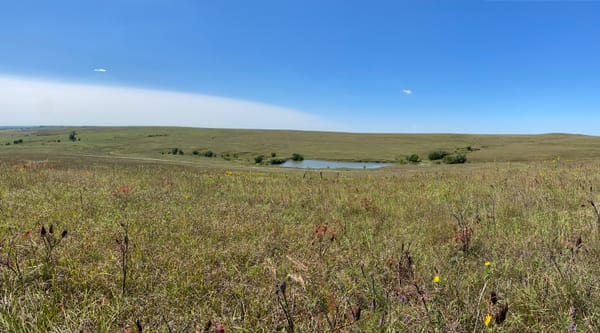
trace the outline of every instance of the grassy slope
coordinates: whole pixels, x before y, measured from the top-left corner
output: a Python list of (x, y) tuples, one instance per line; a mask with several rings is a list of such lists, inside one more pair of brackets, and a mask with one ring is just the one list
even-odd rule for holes
[[(505, 163), (436, 168), (413, 168), (411, 172), (351, 173), (323, 172), (323, 180), (317, 173), (283, 172), (230, 171), (207, 168), (82, 159), (22, 163), (3, 159), (0, 164), (0, 260), (20, 261), (20, 275), (0, 265), (0, 332), (123, 332), (138, 320), (147, 332), (196, 332), (208, 322), (224, 324), (226, 331), (272, 332), (288, 326), (273, 289), (284, 278), (297, 332), (374, 332), (382, 330), (401, 332), (483, 332), (485, 314), (495, 315), (503, 303), (510, 307), (505, 323), (494, 325), (494, 332), (558, 332), (575, 323), (579, 331), (596, 332), (600, 327), (600, 235), (595, 216), (587, 201), (600, 199), (596, 189), (600, 181), (598, 161)], [(116, 239), (123, 239), (122, 223), (127, 223), (131, 247), (125, 298), (122, 293), (121, 257)], [(65, 229), (69, 234), (47, 258), (44, 237), (40, 235), (41, 225), (55, 224), (55, 234)], [(459, 229), (453, 214), (462, 215), (470, 231), (469, 251), (462, 251)], [(401, 243), (411, 241), (410, 253), (414, 266), (407, 265)], [(360, 320), (354, 323), (349, 314), (353, 308), (363, 310)], [(489, 301), (492, 289), (500, 296), (496, 306)], [(577, 236), (584, 238), (581, 247), (575, 247)]]
[[(73, 144), (67, 140), (71, 128), (46, 128), (26, 130), (0, 130), (0, 144), (23, 138), (24, 144), (20, 145), (0, 146), (0, 154), (16, 154), (28, 152), (47, 154), (103, 154), (133, 156), (182, 161), (200, 161), (190, 155), (193, 150), (211, 150), (219, 154), (238, 154), (242, 161), (251, 161), (258, 154), (270, 155), (274, 151), (278, 156), (287, 157), (296, 152), (313, 159), (392, 161), (415, 152), (423, 157), (435, 149), (449, 150), (469, 146), (482, 149), (469, 154), (469, 162), (498, 161), (523, 161), (552, 159), (558, 157), (565, 159), (577, 159), (600, 157), (600, 137), (558, 134), (538, 135), (472, 135), (450, 134), (366, 134), (288, 131), (176, 128), (127, 127), (123, 128), (75, 128), (82, 140)], [(176, 147), (181, 148), (188, 155), (175, 157), (160, 154)], [(152, 134), (166, 134), (168, 136), (148, 137)], [(63, 142), (56, 143), (57, 138)]]
[[(396, 156), (471, 145), (483, 149), (470, 155), (471, 161), (595, 158), (600, 152), (599, 138), (567, 135), (521, 136), (414, 135), (377, 135), (275, 131), (214, 130), (179, 128), (78, 128), (82, 142), (68, 143), (69, 128), (53, 128), (22, 131), (0, 131), (0, 142), (24, 139), (23, 145), (0, 146), (0, 332), (124, 332), (139, 320), (148, 332), (199, 332), (208, 320), (225, 324), (226, 331), (277, 331), (288, 325), (273, 292), (278, 282), (286, 278), (296, 331), (342, 331), (377, 331), (380, 325), (400, 331), (432, 331), (463, 332), (484, 331), (484, 315), (497, 313), (499, 305), (490, 304), (490, 292), (495, 289), (502, 304), (509, 304), (509, 315), (495, 332), (558, 332), (575, 323), (582, 332), (600, 329), (600, 253), (600, 230), (588, 200), (600, 201), (597, 191), (600, 181), (598, 160), (507, 163), (478, 163), (456, 166), (391, 168), (368, 173), (324, 171), (322, 179), (317, 173), (270, 168), (249, 168), (217, 158), (212, 159), (190, 156), (192, 149), (206, 149), (250, 158), (259, 153), (277, 152), (282, 157), (298, 151), (310, 158), (387, 160)], [(126, 297), (122, 295), (119, 246), (114, 239), (123, 237), (121, 222), (127, 222), (131, 241)], [(41, 226), (51, 224), (69, 234), (47, 258)], [(471, 231), (468, 252), (461, 251), (461, 234), (453, 214), (462, 214)], [(402, 242), (411, 242), (412, 269), (402, 264)], [(97, 158), (84, 155), (132, 156), (166, 161)], [(186, 150), (186, 156), (160, 155), (173, 146)], [(353, 323), (348, 312), (361, 307), (361, 320)], [(38, 156), (54, 158), (24, 163), (18, 159), (33, 160)], [(573, 247), (579, 235), (583, 238), (582, 248)], [(329, 226), (322, 236), (314, 226)], [(18, 258), (20, 274), (11, 270)], [(147, 137), (151, 134), (169, 134), (165, 137)], [(440, 284), (431, 282), (439, 274)]]

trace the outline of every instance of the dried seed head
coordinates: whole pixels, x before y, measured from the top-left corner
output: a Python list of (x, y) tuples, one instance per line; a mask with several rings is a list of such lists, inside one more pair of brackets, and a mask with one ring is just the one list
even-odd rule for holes
[(138, 320), (140, 319), (136, 320), (136, 326), (139, 333), (142, 333), (142, 326), (140, 320)]
[(490, 295), (490, 301), (493, 303), (491, 304), (496, 304), (498, 301), (498, 296), (495, 290), (493, 290)]
[(49, 233), (52, 234), (53, 234), (53, 225), (51, 224), (49, 228)]
[(61, 235), (61, 238), (65, 238), (67, 235), (67, 230), (64, 230)]
[(285, 294), (287, 285), (286, 286), (286, 282), (287, 281), (283, 280), (278, 284), (277, 289), (279, 291), (283, 294)]
[(210, 320), (208, 320), (204, 326), (203, 331), (203, 333), (209, 333), (209, 331), (212, 325), (212, 321)]
[(582, 243), (582, 239), (581, 236), (578, 236), (578, 237), (575, 242), (575, 245), (577, 248), (581, 247)]
[(44, 226), (42, 226), (41, 230), (40, 234), (41, 232), (41, 236), (45, 236), (47, 232)]
[(507, 315), (508, 309), (508, 304), (502, 304), (498, 310), (496, 314), (495, 319), (496, 324), (500, 324), (505, 321)]

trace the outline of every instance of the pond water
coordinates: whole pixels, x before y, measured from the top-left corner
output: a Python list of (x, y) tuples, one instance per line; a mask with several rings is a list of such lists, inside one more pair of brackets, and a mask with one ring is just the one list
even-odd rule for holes
[(336, 161), (314, 160), (308, 160), (298, 161), (288, 160), (280, 166), (284, 167), (299, 168), (324, 169), (339, 169), (343, 168), (356, 169), (372, 169), (379, 168), (391, 165), (391, 163), (362, 162), (346, 162)]

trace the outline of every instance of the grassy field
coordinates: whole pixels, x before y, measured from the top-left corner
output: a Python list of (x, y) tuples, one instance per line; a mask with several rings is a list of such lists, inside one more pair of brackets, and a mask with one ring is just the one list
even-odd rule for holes
[[(191, 155), (194, 150), (201, 152), (211, 150), (220, 157), (242, 164), (252, 164), (256, 156), (261, 154), (270, 157), (273, 152), (279, 157), (289, 157), (294, 153), (299, 153), (310, 159), (380, 161), (396, 161), (414, 153), (425, 159), (428, 153), (441, 148), (451, 152), (470, 146), (476, 150), (468, 154), (468, 162), (549, 160), (559, 157), (570, 161), (600, 157), (600, 137), (559, 134), (537, 135), (470, 135), (448, 134), (364, 134), (288, 131), (243, 130), (176, 128), (125, 127), (121, 128), (37, 128), (26, 130), (0, 130), (0, 153), (9, 155), (33, 152), (50, 156), (72, 154), (122, 156), (193, 162), (199, 162), (199, 157)], [(73, 129), (81, 141), (71, 142), (67, 139)], [(174, 147), (184, 151), (184, 155), (172, 156), (168, 154)], [(19, 140), (23, 140), (22, 144), (12, 144)], [(205, 164), (205, 159), (199, 163)]]
[[(600, 161), (593, 158), (595, 137), (557, 135), (520, 137), (321, 134), (298, 132), (137, 128), (129, 129), (75, 129), (82, 141), (69, 142), (70, 128), (54, 128), (38, 130), (0, 131), (1, 140), (24, 142), (0, 147), (0, 332), (381, 332), (592, 332), (600, 330), (600, 216), (595, 209), (600, 203)], [(283, 157), (297, 151), (310, 158), (388, 160), (395, 155), (466, 145), (482, 148), (469, 155), (469, 163), (461, 165), (396, 166), (372, 171), (303, 171), (253, 165), (243, 157), (274, 152)], [(175, 147), (185, 150), (210, 149), (220, 154), (239, 154), (237, 159), (163, 155), (159, 152)], [(510, 151), (527, 162), (487, 162), (492, 152), (509, 159)]]

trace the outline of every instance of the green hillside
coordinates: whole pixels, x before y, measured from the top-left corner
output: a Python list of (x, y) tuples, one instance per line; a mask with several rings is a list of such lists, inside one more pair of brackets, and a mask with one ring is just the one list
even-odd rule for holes
[[(511, 161), (524, 161), (554, 159), (558, 157), (571, 160), (600, 157), (600, 137), (563, 134), (525, 135), (475, 135), (453, 134), (366, 134), (298, 131), (181, 128), (159, 127), (85, 127), (81, 128), (45, 127), (29, 129), (0, 130), (0, 154), (26, 154), (30, 153), (55, 155), (78, 154), (143, 157), (163, 160), (200, 161), (199, 157), (191, 155), (194, 150), (201, 154), (210, 150), (220, 158), (224, 156), (229, 160), (245, 163), (252, 162), (254, 157), (260, 154), (268, 156), (274, 153), (279, 157), (288, 157), (295, 153), (303, 154), (308, 159), (377, 161), (396, 161), (416, 152), (424, 159), (429, 152), (440, 149), (451, 151), (470, 147), (474, 150), (468, 154), (468, 162)], [(174, 157), (169, 154), (175, 147), (185, 153)], [(68, 138), (71, 131), (76, 131), (78, 141), (72, 142)], [(13, 142), (23, 140), (19, 145)]]

